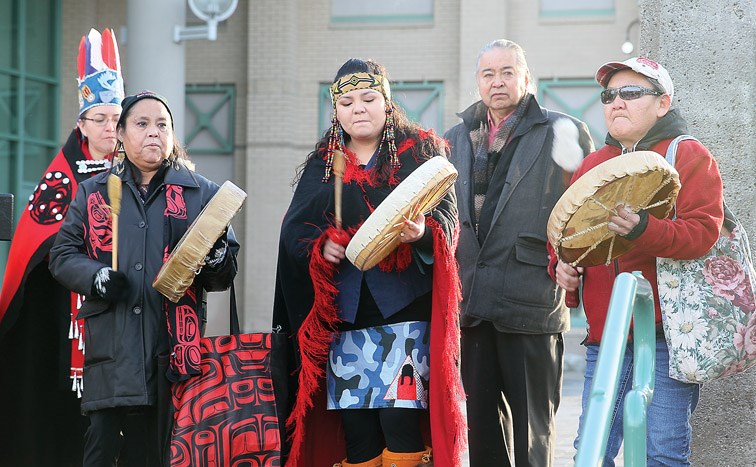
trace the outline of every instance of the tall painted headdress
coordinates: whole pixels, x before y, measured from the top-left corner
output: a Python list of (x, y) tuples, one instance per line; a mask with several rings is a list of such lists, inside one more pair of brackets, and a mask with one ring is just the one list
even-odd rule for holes
[(89, 109), (101, 105), (120, 105), (125, 95), (119, 53), (115, 35), (112, 29), (106, 28), (101, 35), (96, 29), (91, 29), (89, 33), (80, 39), (77, 63), (80, 115)]

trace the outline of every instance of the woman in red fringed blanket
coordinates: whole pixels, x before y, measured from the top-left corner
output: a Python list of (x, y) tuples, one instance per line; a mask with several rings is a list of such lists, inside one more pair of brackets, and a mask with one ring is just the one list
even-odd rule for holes
[[(292, 345), (289, 392), (292, 405), (281, 409), (287, 415), (288, 455), (286, 466), (380, 466), (384, 465), (413, 466), (433, 461), (436, 466), (458, 466), (465, 441), (465, 423), (460, 408), (462, 391), (457, 369), (459, 349), (458, 309), (459, 289), (454, 251), (457, 237), (456, 197), (451, 191), (430, 214), (404, 221), (400, 246), (376, 266), (362, 273), (345, 258), (345, 247), (356, 230), (389, 193), (418, 166), (435, 155), (445, 156), (446, 147), (442, 139), (410, 122), (392, 101), (385, 69), (374, 62), (350, 58), (339, 70), (331, 90), (334, 109), (333, 124), (301, 167), (294, 197), (282, 224), (273, 323), (274, 331), (290, 333)], [(337, 229), (334, 217), (334, 179), (332, 167), (334, 150), (345, 152), (346, 166), (343, 177), (342, 225)]]

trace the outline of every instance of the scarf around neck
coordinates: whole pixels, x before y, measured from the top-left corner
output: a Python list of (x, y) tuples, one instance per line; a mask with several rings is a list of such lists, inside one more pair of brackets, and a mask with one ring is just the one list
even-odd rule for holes
[(488, 118), (484, 115), (480, 120), (479, 128), (469, 132), (473, 146), (473, 195), (475, 228), (477, 233), (481, 210), (485, 201), (486, 195), (491, 178), (505, 146), (508, 142), (512, 132), (517, 126), (525, 112), (532, 96), (527, 92), (521, 100), (516, 109), (499, 128), (489, 148), (488, 142)]
[[(173, 383), (185, 380), (195, 375), (201, 374), (200, 363), (200, 339), (201, 327), (197, 307), (201, 291), (195, 281), (176, 304), (164, 297), (163, 298), (170, 342), (170, 354), (169, 365), (166, 375), (167, 379)], [(166, 208), (164, 214), (164, 227), (163, 232), (164, 240), (163, 263), (167, 261), (171, 253), (188, 228), (188, 219), (186, 205), (183, 194), (183, 187), (178, 185), (166, 184)]]

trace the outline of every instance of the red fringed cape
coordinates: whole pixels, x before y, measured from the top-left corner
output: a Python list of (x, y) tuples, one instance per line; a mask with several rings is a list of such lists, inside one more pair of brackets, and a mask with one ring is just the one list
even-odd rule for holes
[[(348, 223), (349, 219), (364, 219), (397, 184), (429, 157), (419, 150), (421, 140), (434, 135), (420, 134), (416, 139), (408, 138), (398, 144), (401, 167), (390, 175), (388, 183), (375, 182), (374, 171), (367, 171), (348, 161), (344, 177), (343, 204), (345, 231), (338, 231), (332, 227), (333, 199), (333, 182), (321, 183), (325, 164), (321, 157), (312, 158), (305, 168), (282, 226), (274, 307), (273, 330), (289, 333), (293, 358), (290, 364), (292, 376), (289, 386), (290, 407), (282, 408), (282, 417), (287, 419), (289, 456), (286, 466), (314, 466), (330, 465), (344, 458), (344, 436), (337, 411), (325, 411), (325, 364), (332, 336), (339, 322), (335, 298), (339, 289), (333, 278), (338, 267), (322, 258), (322, 243), (329, 237), (341, 244), (347, 243), (358, 224)], [(426, 441), (433, 446), (435, 466), (459, 466), (466, 443), (466, 425), (461, 409), (463, 394), (458, 370), (459, 344), (458, 305), (461, 296), (454, 253), (458, 232), (454, 194), (450, 193), (426, 219), (426, 227), (432, 230), (434, 241), (434, 254), (430, 351), (431, 357), (428, 422), (430, 435)], [(411, 263), (411, 246), (404, 245), (376, 267), (401, 270)]]

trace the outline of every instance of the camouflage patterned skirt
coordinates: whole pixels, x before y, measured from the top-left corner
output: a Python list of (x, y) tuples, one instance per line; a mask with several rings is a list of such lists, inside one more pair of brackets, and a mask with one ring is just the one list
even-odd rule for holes
[(393, 407), (427, 409), (429, 372), (429, 357), (430, 327), (428, 322), (411, 321), (338, 333), (331, 345), (327, 370), (327, 406), (328, 410), (345, 409), (384, 408)]

